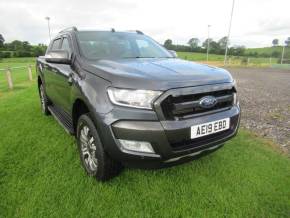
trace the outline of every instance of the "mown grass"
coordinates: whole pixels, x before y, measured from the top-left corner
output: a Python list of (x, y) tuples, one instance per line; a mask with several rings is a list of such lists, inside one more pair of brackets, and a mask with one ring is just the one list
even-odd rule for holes
[[(0, 97), (4, 93), (9, 91), (8, 83), (6, 77), (6, 68), (9, 67), (11, 68), (11, 74), (14, 86), (14, 89), (21, 89), (26, 87), (29, 83), (28, 84), (29, 79), (28, 74), (28, 66), (30, 65), (32, 66), (33, 76), (35, 76), (35, 58), (6, 58), (0, 61)], [(21, 68), (13, 69), (15, 67), (24, 67), (26, 68)]]
[[(276, 46), (272, 47), (256, 48), (247, 48), (245, 52), (246, 55), (250, 53), (255, 53), (255, 52), (260, 55), (262, 54), (266, 54), (270, 56), (274, 53), (272, 52), (278, 52), (282, 54), (283, 47), (281, 46)], [(290, 57), (290, 47), (285, 47), (284, 56), (286, 59)]]
[[(266, 67), (271, 65), (272, 64), (276, 64), (278, 60), (277, 58), (272, 58), (270, 61), (270, 58), (258, 58), (250, 57), (249, 59), (249, 63), (246, 62), (248, 61), (247, 57), (239, 57), (229, 56), (229, 60), (227, 64), (227, 65), (240, 66), (251, 66), (249, 67), (256, 66), (261, 66)], [(186, 60), (206, 63), (207, 57), (206, 58), (206, 53), (184, 52), (178, 52), (178, 57)], [(209, 54), (209, 64), (222, 66), (224, 63), (224, 55)]]
[(222, 149), (210, 155), (183, 165), (161, 170), (140, 170), (126, 169), (117, 177), (106, 183), (99, 183), (85, 174), (81, 167), (74, 138), (68, 135), (64, 131), (52, 117), (46, 117), (41, 115), (36, 83), (26, 82), (25, 88), (7, 92), (0, 96), (0, 217), (130, 217), (290, 217), (290, 160), (275, 150), (267, 143), (245, 131), (241, 130), (236, 138), (227, 143)]

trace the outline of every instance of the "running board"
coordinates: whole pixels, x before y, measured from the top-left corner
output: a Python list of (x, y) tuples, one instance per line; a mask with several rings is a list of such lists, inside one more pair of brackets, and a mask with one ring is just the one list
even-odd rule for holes
[(67, 133), (73, 135), (74, 133), (73, 123), (71, 117), (65, 112), (57, 107), (53, 105), (49, 105), (51, 106), (48, 106), (48, 109), (61, 126), (64, 128)]

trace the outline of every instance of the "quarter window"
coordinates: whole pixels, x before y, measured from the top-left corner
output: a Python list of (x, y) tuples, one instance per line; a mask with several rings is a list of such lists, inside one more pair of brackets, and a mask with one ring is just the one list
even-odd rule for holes
[(61, 49), (68, 51), (70, 54), (71, 52), (71, 51), (68, 38), (63, 38), (63, 40), (62, 44)]
[(51, 47), (51, 50), (59, 49), (60, 45), (61, 39), (58, 39), (54, 40), (54, 41)]

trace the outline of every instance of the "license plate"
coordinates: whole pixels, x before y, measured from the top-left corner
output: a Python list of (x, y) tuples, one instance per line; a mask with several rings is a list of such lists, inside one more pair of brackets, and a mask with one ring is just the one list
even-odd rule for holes
[(230, 128), (230, 118), (227, 118), (223, 119), (210, 122), (197, 125), (191, 127), (191, 139), (197, 138), (208, 135), (212, 134), (226, 130)]

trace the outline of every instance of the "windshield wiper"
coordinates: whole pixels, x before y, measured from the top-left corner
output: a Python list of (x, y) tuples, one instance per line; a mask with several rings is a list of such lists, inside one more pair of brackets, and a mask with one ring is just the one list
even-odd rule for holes
[(122, 57), (125, 59), (130, 59), (130, 58), (134, 59), (137, 58), (135, 59), (148, 58), (160, 58), (158, 57), (145, 57), (139, 56), (135, 56), (133, 57)]

